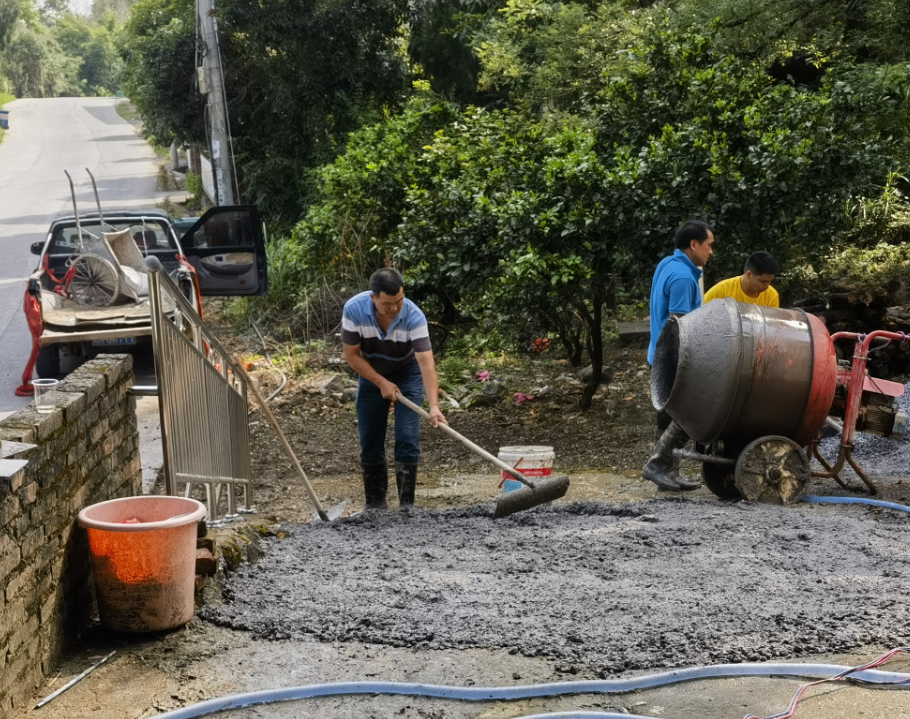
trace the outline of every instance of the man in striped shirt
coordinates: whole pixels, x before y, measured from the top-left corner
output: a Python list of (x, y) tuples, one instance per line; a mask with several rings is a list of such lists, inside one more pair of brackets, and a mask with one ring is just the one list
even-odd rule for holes
[[(398, 392), (420, 406), (425, 392), (429, 402), (432, 426), (447, 422), (439, 407), (438, 379), (425, 316), (413, 302), (405, 298), (402, 275), (396, 270), (384, 267), (370, 277), (370, 289), (351, 298), (343, 308), (342, 337), (345, 361), (360, 375), (356, 403), (366, 504), (367, 508), (385, 508), (388, 482), (385, 442), (389, 410)], [(398, 402), (395, 407), (395, 471), (400, 506), (406, 507), (414, 504), (417, 468), (420, 453), (419, 436), (419, 415)]]

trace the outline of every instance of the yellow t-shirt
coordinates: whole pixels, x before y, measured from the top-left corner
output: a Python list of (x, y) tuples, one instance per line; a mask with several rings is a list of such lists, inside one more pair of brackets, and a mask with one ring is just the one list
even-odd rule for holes
[(705, 295), (704, 299), (705, 303), (718, 299), (729, 297), (739, 302), (750, 303), (771, 307), (780, 307), (779, 295), (776, 289), (770, 286), (756, 298), (746, 295), (742, 288), (739, 275), (722, 281), (714, 285)]

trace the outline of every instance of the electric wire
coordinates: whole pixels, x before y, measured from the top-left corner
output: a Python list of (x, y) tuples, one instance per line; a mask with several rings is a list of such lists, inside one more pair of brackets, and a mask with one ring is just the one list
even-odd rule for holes
[[(898, 654), (910, 652), (910, 648), (898, 648), (888, 652), (874, 660), (862, 665), (847, 670), (835, 676), (815, 681), (805, 684), (799, 688), (785, 711), (774, 715), (762, 716), (751, 714), (746, 715), (743, 719), (790, 719), (794, 714), (798, 705), (804, 694), (809, 688), (823, 684), (838, 681), (848, 681), (860, 683), (867, 683), (862, 679), (851, 676), (866, 670), (873, 669), (885, 663)], [(907, 684), (910, 680), (910, 676), (906, 679), (893, 681), (891, 685), (897, 686)]]
[[(851, 680), (878, 685), (905, 688), (910, 679), (910, 674), (826, 664), (773, 664), (743, 663), (691, 668), (623, 679), (579, 681), (505, 687), (460, 687), (445, 685), (374, 681), (368, 682), (345, 682), (307, 685), (229, 695), (157, 715), (157, 719), (193, 719), (224, 711), (258, 705), (301, 700), (310, 698), (361, 695), (414, 696), (463, 701), (502, 701), (585, 694), (620, 693), (653, 688), (698, 679), (752, 676), (788, 676), (830, 679), (849, 673)], [(534, 715), (534, 719), (540, 719), (552, 715)], [(567, 716), (586, 716), (571, 713)]]

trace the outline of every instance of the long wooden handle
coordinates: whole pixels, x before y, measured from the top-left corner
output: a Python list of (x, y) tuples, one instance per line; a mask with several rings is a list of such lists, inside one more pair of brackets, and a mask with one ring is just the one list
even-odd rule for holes
[(316, 509), (321, 520), (328, 522), (329, 518), (320, 503), (307, 476), (273, 414), (259, 390), (257, 385), (248, 373), (242, 363), (234, 357), (234, 365), (253, 393), (264, 415), (279, 439), (287, 455), (291, 460), (304, 484), (307, 492)]
[[(511, 475), (517, 480), (530, 487), (534, 487), (522, 473), (480, 447), (457, 432), (446, 424), (439, 423), (438, 428), (455, 438), (480, 456), (486, 459)], [(427, 420), (431, 419), (430, 415), (422, 408), (399, 393), (396, 393), (396, 400), (401, 402), (407, 407), (411, 409)]]

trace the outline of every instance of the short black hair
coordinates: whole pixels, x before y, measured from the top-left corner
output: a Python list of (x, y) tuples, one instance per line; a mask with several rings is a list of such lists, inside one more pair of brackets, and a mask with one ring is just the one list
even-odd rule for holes
[(373, 273), (370, 278), (369, 283), (372, 294), (378, 298), (383, 292), (390, 296), (396, 296), (403, 287), (403, 278), (401, 274), (398, 270), (391, 268), (381, 268)]
[(714, 233), (714, 228), (702, 220), (689, 220), (682, 225), (675, 233), (674, 242), (677, 249), (684, 250), (689, 249), (692, 241), (702, 242), (708, 239), (708, 232)]
[(762, 251), (750, 255), (746, 261), (743, 272), (750, 271), (756, 276), (767, 275), (776, 275), (780, 274), (781, 268), (778, 262), (768, 253)]

